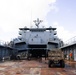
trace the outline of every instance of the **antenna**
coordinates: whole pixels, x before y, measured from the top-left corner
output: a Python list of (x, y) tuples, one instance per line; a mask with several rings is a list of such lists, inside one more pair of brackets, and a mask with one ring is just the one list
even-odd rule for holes
[(39, 24), (42, 22), (43, 22), (43, 20), (39, 20), (39, 18), (36, 18), (38, 19), (33, 21), (37, 27), (38, 28), (39, 28)]
[(32, 23), (32, 8), (31, 10), (31, 15), (30, 22), (30, 26)]

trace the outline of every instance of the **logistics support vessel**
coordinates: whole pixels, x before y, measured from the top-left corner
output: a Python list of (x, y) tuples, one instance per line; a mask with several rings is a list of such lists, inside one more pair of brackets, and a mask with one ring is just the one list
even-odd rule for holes
[(20, 28), (19, 27), (20, 32), (19, 30), (19, 37), (14, 39), (13, 40), (14, 55), (18, 56), (22, 56), (20, 55), (27, 57), (29, 59), (31, 57), (47, 57), (48, 56), (48, 52), (53, 49), (55, 49), (61, 47), (62, 44), (63, 46), (63, 44), (62, 40), (57, 37), (57, 35), (56, 28), (51, 27), (51, 26), (47, 28), (41, 27), (39, 27), (39, 26), (42, 21), (41, 19), (40, 21), (38, 17), (36, 21), (35, 19), (34, 22), (36, 26), (37, 27), (26, 28), (28, 27)]

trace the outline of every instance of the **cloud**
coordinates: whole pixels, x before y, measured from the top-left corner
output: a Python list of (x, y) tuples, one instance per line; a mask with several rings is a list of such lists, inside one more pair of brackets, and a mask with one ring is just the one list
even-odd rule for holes
[(28, 27), (32, 25), (31, 24), (33, 25), (32, 21), (37, 18), (39, 18), (45, 20), (45, 23), (47, 23), (46, 18), (47, 15), (50, 10), (55, 10), (53, 9), (57, 10), (53, 7), (55, 6), (53, 4), (57, 1), (55, 0), (0, 0), (0, 27), (1, 31), (0, 29), (0, 35), (1, 35), (0, 39), (3, 40), (7, 41), (11, 39), (11, 38), (15, 38), (18, 32), (18, 28), (26, 26)]
[(68, 39), (69, 39), (75, 36), (75, 32), (73, 32), (66, 30), (63, 26), (59, 25), (59, 23), (58, 22), (54, 22), (53, 25), (54, 26), (57, 28), (57, 34), (59, 38), (61, 38), (66, 44), (67, 41), (70, 42)]

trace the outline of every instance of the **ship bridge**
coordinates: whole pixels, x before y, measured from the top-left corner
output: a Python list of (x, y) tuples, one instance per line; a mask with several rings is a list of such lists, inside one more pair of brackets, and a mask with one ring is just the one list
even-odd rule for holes
[(20, 30), (24, 30), (35, 31), (41, 31), (52, 30), (56, 30), (56, 28), (19, 28)]

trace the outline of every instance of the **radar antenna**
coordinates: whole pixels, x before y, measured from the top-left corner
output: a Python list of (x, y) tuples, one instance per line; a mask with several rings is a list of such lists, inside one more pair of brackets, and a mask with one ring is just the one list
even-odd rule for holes
[(37, 27), (38, 28), (39, 28), (39, 24), (44, 21), (41, 20), (40, 21), (38, 17), (37, 20), (35, 20), (33, 21)]

